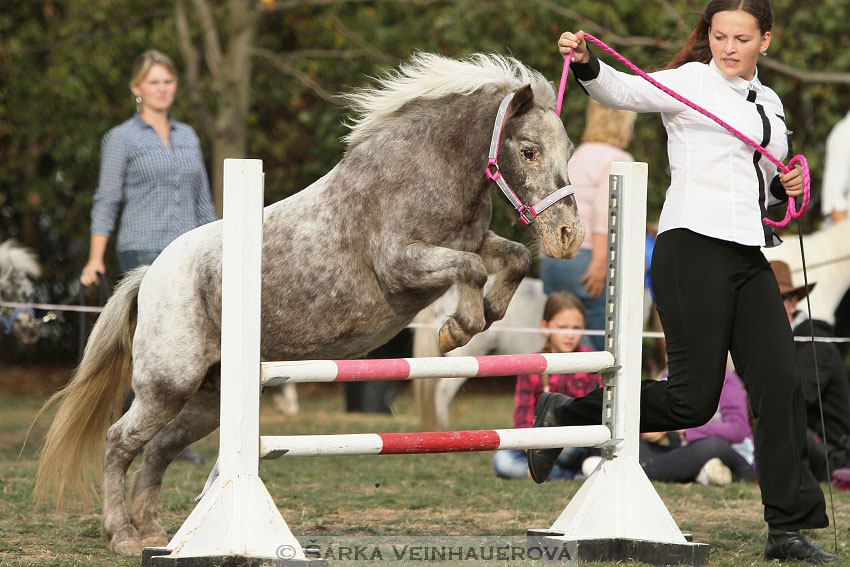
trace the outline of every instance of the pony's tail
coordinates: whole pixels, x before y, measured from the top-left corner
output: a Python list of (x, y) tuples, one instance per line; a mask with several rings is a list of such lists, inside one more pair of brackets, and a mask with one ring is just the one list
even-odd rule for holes
[(61, 400), (41, 452), (33, 497), (37, 505), (49, 499), (59, 509), (62, 505), (64, 497), (69, 493), (77, 495), (84, 504), (90, 505), (97, 495), (97, 487), (102, 482), (106, 430), (121, 414), (123, 402), (130, 388), (132, 369), (132, 341), (136, 324), (138, 291), (147, 266), (132, 270), (122, 281), (100, 315), (89, 337), (82, 360), (67, 386), (52, 396), (39, 411), (33, 423), (55, 402)]

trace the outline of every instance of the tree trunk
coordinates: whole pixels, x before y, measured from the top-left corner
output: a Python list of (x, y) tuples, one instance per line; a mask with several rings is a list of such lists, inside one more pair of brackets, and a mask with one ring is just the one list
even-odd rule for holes
[(220, 79), (216, 85), (219, 95), (213, 143), (213, 161), (211, 185), (217, 214), (221, 217), (223, 213), (223, 159), (228, 158), (245, 158), (247, 150), (246, 119), (249, 110), (252, 74), (251, 55), (260, 13), (240, 0), (232, 0), (229, 6), (229, 19), (232, 29), (221, 71)]
[(223, 213), (223, 159), (228, 158), (243, 158), (246, 154), (247, 139), (245, 122), (249, 108), (252, 76), (251, 56), (261, 12), (259, 7), (251, 0), (232, 0), (228, 1), (226, 50), (222, 49), (219, 30), (214, 18), (212, 8), (207, 0), (194, 0), (193, 4), (202, 29), (203, 47), (203, 59), (206, 63), (206, 72), (211, 79), (209, 88), (215, 95), (212, 109), (208, 108), (201, 91), (202, 57), (191, 36), (192, 29), (185, 4), (182, 0), (175, 0), (175, 18), (180, 46), (186, 66), (186, 90), (198, 115), (203, 133), (211, 139), (212, 151), (210, 181), (216, 212), (220, 218)]

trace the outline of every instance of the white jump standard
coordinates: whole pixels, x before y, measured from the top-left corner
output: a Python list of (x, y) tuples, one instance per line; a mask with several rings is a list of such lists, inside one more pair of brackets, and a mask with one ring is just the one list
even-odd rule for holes
[[(165, 549), (145, 549), (142, 566), (159, 567), (326, 565), (328, 561), (308, 558), (277, 509), (258, 474), (260, 458), (354, 454), (400, 454), (586, 446), (602, 447), (605, 458), (548, 531), (529, 530), (529, 545), (559, 548), (573, 560), (640, 561), (659, 564), (708, 565), (708, 545), (688, 543), (637, 462), (638, 438), (646, 176), (646, 164), (613, 164), (607, 295), (606, 352), (563, 355), (521, 355), (419, 359), (277, 362), (260, 364), (260, 312), (263, 180), (261, 161), (225, 159), (225, 198), (222, 307), (220, 474)], [(259, 403), (261, 383), (392, 380), (417, 378), (486, 376), (538, 372), (579, 372), (604, 372), (605, 401), (600, 425), (532, 429), (305, 436), (259, 436)]]

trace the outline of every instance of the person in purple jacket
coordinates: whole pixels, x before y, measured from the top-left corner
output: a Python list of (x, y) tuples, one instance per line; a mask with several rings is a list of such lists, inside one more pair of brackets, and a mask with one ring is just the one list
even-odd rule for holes
[(755, 481), (753, 436), (749, 420), (747, 394), (738, 376), (733, 371), (727, 371), (721, 393), (717, 412), (709, 422), (701, 426), (674, 432), (643, 433), (641, 437), (639, 459), (644, 471), (651, 480), (666, 482), (697, 482), (707, 485), (724, 485), (734, 481)]

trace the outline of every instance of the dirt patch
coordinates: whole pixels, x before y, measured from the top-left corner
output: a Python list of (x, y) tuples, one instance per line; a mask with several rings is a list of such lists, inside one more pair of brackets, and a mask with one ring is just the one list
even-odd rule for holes
[(0, 396), (33, 395), (49, 395), (56, 391), (66, 384), (75, 366), (68, 364), (30, 364), (23, 365), (0, 363)]

